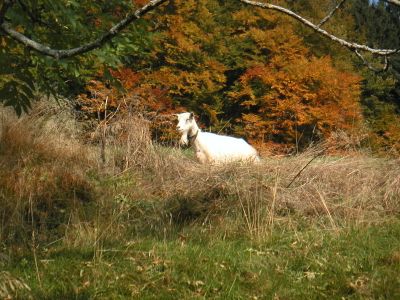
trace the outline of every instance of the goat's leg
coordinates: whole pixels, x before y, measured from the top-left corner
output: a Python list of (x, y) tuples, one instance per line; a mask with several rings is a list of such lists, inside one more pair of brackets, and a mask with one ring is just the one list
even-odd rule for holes
[(207, 157), (204, 153), (200, 151), (196, 151), (196, 156), (199, 162), (203, 164), (207, 163), (208, 162), (208, 158)]

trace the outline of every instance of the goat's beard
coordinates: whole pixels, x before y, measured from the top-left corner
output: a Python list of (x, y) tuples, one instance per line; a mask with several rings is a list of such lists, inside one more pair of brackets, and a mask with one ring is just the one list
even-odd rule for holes
[(189, 142), (188, 137), (188, 132), (183, 132), (183, 133), (180, 139), (180, 145), (188, 145)]

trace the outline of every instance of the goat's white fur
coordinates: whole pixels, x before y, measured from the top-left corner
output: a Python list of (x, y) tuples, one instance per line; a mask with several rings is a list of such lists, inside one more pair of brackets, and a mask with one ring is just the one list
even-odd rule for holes
[(202, 132), (199, 128), (195, 120), (193, 113), (185, 112), (176, 115), (178, 119), (177, 129), (181, 134), (180, 143), (184, 145), (190, 144), (193, 145), (198, 160), (202, 163), (221, 163), (235, 161), (252, 161), (250, 162), (260, 161), (256, 150), (243, 139), (206, 132)]

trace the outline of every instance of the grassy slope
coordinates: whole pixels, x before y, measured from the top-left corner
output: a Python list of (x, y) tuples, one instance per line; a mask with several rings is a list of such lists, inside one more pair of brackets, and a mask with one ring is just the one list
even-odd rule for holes
[(1, 127), (0, 160), (1, 247), (0, 254), (0, 298), (69, 299), (194, 299), (198, 298), (233, 299), (342, 299), (398, 299), (400, 295), (400, 223), (399, 215), (400, 179), (398, 161), (365, 157), (323, 157), (315, 160), (288, 189), (287, 184), (313, 156), (315, 152), (285, 159), (267, 159), (258, 166), (233, 165), (213, 168), (198, 165), (178, 151), (150, 147), (145, 127), (139, 128), (137, 121), (125, 131), (125, 139), (117, 140), (109, 137), (106, 166), (98, 161), (98, 148), (82, 144), (75, 136), (76, 128), (66, 131), (65, 125), (70, 118), (60, 112), (52, 119), (47, 112), (41, 111), (19, 122), (4, 120)]
[(98, 298), (103, 299), (120, 299), (134, 297), (141, 299), (183, 299), (202, 298), (229, 299), (270, 299), (274, 297), (281, 299), (332, 299), (351, 298), (398, 299), (400, 295), (400, 284), (398, 275), (400, 271), (400, 222), (396, 220), (368, 228), (355, 228), (342, 230), (338, 233), (322, 231), (316, 229), (305, 232), (274, 232), (270, 237), (259, 243), (253, 243), (249, 240), (225, 239), (204, 233), (199, 233), (199, 228), (192, 228), (186, 233), (196, 235), (184, 241), (177, 235), (164, 239), (152, 237), (135, 238), (128, 243), (116, 243), (94, 249), (52, 247), (37, 254), (39, 260), (37, 273), (32, 255), (15, 258), (8, 268), (11, 273), (22, 278), (33, 289), (32, 294), (36, 299)]

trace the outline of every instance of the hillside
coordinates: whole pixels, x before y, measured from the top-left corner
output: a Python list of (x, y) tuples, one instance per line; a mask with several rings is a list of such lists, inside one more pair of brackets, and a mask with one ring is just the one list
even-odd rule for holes
[(82, 123), (76, 122), (68, 106), (50, 108), (46, 105), (38, 105), (30, 115), (17, 120), (2, 112), (0, 149), (1, 252), (0, 263), (2, 267), (0, 291), (1, 298), (80, 299), (94, 298), (143, 299), (210, 298), (221, 299), (251, 298), (255, 299), (284, 298), (383, 298), (394, 299), (400, 295), (398, 276), (400, 265), (399, 251), (400, 229), (399, 215), (400, 179), (398, 160), (374, 157), (362, 152), (351, 151), (345, 156), (319, 155), (325, 146), (319, 145), (299, 155), (288, 157), (265, 157), (260, 165), (203, 166), (195, 162), (190, 152), (151, 143), (149, 123), (133, 116), (118, 121), (120, 128), (117, 134), (108, 133), (103, 162), (101, 147), (82, 141)]

